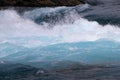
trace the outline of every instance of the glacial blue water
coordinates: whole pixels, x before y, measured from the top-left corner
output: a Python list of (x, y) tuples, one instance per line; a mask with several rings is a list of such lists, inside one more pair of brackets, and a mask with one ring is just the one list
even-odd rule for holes
[(87, 42), (68, 43), (64, 43), (51, 45), (43, 47), (29, 48), (25, 48), (9, 44), (5, 43), (0, 45), (4, 46), (4, 49), (1, 49), (0, 52), (4, 52), (2, 53), (6, 55), (0, 57), (2, 60), (17, 62), (44, 62), (51, 61), (55, 62), (60, 61), (70, 61), (86, 63), (91, 64), (107, 64), (105, 63), (114, 64), (118, 64), (120, 60), (120, 51), (119, 46), (120, 48), (120, 43), (118, 42), (102, 40), (99, 41)]

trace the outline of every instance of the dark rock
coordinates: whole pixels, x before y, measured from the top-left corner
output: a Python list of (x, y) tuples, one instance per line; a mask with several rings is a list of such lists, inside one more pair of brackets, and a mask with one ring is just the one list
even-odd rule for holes
[(74, 6), (85, 2), (82, 0), (0, 0), (0, 6), (22, 6), (26, 7), (24, 6), (29, 7), (27, 6), (32, 7), (47, 7), (50, 6), (48, 7), (55, 6)]

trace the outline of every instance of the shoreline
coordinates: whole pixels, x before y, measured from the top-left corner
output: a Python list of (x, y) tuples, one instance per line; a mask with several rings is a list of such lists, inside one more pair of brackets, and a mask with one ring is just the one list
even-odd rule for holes
[(69, 1), (63, 0), (56, 0), (58, 1), (54, 0), (33, 0), (35, 1), (29, 0), (31, 1), (21, 0), (22, 1), (18, 0), (11, 0), (13, 1), (9, 0), (1, 0), (0, 3), (0, 7), (51, 7), (64, 6), (75, 6), (81, 4), (85, 4), (85, 1), (81, 0), (67, 0)]

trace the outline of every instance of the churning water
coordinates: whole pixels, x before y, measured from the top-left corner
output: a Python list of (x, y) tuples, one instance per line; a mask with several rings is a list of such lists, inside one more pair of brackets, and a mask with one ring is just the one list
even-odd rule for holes
[(77, 8), (81, 13), (89, 8), (89, 4), (84, 4), (86, 5), (82, 5), (74, 7), (66, 7), (46, 8), (36, 8), (32, 10), (28, 11), (23, 12), (25, 13), (20, 14), (14, 10), (9, 9), (7, 10), (1, 10), (0, 13), (0, 58), (1, 60), (5, 60), (21, 62), (52, 61), (61, 61), (59, 60), (68, 61), (77, 61), (85, 63), (116, 63), (120, 61), (120, 34), (120, 30), (119, 26), (110, 25), (110, 24), (103, 26), (99, 24), (95, 21), (87, 21), (89, 20), (83, 18), (83, 15), (78, 13)]

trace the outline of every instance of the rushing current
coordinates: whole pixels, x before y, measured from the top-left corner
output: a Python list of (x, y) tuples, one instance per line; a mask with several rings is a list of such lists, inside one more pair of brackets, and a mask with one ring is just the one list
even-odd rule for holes
[(120, 60), (120, 30), (119, 25), (115, 26), (110, 24), (105, 25), (101, 25), (96, 21), (89, 21), (86, 19), (82, 17), (85, 15), (81, 14), (88, 9), (91, 6), (87, 4), (83, 5), (79, 5), (75, 7), (63, 7), (47, 8), (49, 7), (43, 8), (35, 8), (31, 10), (27, 10), (21, 13), (20, 13), (13, 9), (0, 10), (0, 60), (18, 62), (22, 62), (20, 63), (27, 62), (35, 62), (54, 61), (52, 62), (61, 61), (72, 61), (85, 63), (92, 64), (104, 63), (117, 64)]

